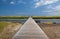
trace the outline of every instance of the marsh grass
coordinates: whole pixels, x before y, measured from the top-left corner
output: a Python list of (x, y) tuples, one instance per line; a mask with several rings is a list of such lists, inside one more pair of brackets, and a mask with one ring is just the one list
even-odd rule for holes
[[(0, 16), (0, 19), (25, 19), (29, 18), (29, 16)], [(60, 16), (30, 16), (34, 19), (60, 19)]]
[(8, 22), (6, 22), (2, 21), (1, 23), (0, 21), (0, 32), (2, 32), (4, 28), (8, 26)]

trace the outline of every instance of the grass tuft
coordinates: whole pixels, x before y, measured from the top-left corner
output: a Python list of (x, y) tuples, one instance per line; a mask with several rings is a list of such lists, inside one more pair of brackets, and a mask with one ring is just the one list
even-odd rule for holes
[(0, 32), (3, 31), (4, 28), (8, 26), (8, 22), (3, 22), (5, 21), (1, 22), (0, 23)]

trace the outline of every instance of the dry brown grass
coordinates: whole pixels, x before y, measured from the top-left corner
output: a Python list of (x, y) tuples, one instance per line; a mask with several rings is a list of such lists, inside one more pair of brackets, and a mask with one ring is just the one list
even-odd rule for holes
[[(47, 35), (50, 39), (60, 39), (60, 24), (46, 24), (38, 23), (39, 25), (42, 29)], [(11, 39), (19, 29), (22, 25), (21, 23), (9, 23), (9, 26), (5, 28), (2, 32), (1, 34), (0, 32), (0, 39)]]
[(22, 25), (21, 23), (9, 23), (9, 26), (5, 28), (2, 32), (1, 34), (0, 32), (0, 39), (12, 39), (12, 38), (14, 35)]

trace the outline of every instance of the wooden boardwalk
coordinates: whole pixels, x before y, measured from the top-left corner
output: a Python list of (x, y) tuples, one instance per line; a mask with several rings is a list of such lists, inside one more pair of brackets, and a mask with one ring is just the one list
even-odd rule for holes
[(43, 31), (32, 18), (30, 17), (20, 29), (13, 37), (12, 39), (49, 39), (45, 33)]

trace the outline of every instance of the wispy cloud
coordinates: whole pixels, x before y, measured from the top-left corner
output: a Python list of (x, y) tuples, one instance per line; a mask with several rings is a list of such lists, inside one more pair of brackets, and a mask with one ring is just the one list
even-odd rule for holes
[(56, 16), (60, 15), (60, 5), (53, 6), (51, 5), (47, 7), (46, 10), (42, 11), (43, 12), (48, 14), (46, 15), (56, 15)]
[(26, 2), (22, 0), (9, 0), (11, 1), (7, 0), (0, 0), (4, 3), (13, 4), (26, 4)]
[(15, 4), (15, 2), (11, 1), (10, 4)]
[(19, 4), (25, 4), (27, 3), (22, 0), (20, 0), (16, 2)]
[(50, 4), (55, 3), (60, 0), (39, 0), (37, 1), (36, 1), (34, 5), (35, 5), (35, 8), (40, 7), (38, 6), (46, 5)]
[(39, 0), (32, 0), (35, 2), (41, 1)]
[(47, 9), (51, 10), (54, 11), (52, 10), (56, 11), (60, 11), (60, 5), (53, 6), (51, 5), (46, 7), (48, 8)]
[(60, 5), (59, 5), (54, 8), (54, 9), (58, 11), (60, 11)]
[(51, 4), (56, 2), (60, 0), (44, 0), (45, 3), (43, 4)]

